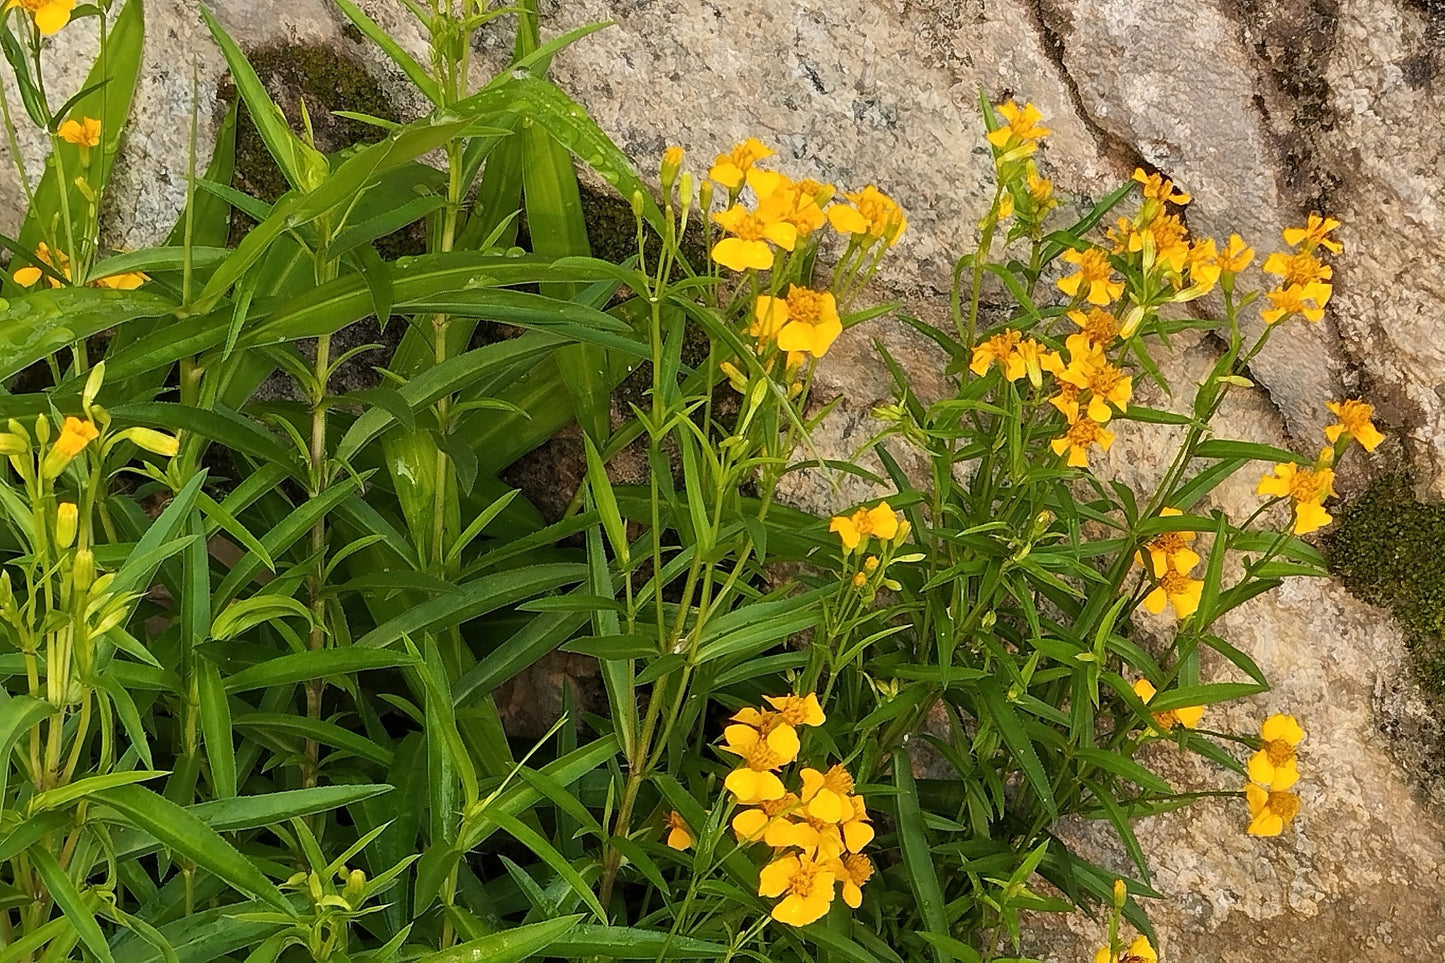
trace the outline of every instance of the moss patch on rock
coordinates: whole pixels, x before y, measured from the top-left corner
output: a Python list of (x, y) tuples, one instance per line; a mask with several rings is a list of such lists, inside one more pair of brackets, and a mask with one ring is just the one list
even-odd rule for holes
[(1370, 603), (1389, 608), (1406, 631), (1419, 682), (1434, 698), (1445, 701), (1445, 565), (1441, 564), (1442, 547), (1445, 543), (1445, 506), (1426, 504), (1415, 499), (1408, 479), (1400, 474), (1380, 478), (1339, 514), (1340, 525), (1325, 539), (1330, 569), (1352, 593)]

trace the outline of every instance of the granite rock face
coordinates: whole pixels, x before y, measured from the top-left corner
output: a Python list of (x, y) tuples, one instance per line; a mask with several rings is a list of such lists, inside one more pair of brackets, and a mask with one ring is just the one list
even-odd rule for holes
[[(637, 0), (543, 2), (543, 28), (551, 34), (599, 20), (615, 22), (558, 57), (553, 74), (645, 168), (672, 142), (687, 147), (696, 166), (747, 134), (778, 147), (786, 170), (856, 189), (872, 181), (901, 201), (911, 225), (876, 286), (925, 319), (943, 319), (952, 260), (971, 245), (991, 193), (976, 97), (1032, 99), (1053, 129), (1041, 163), (1063, 193), (1098, 198), (1140, 163), (1160, 170), (1194, 195), (1187, 219), (1197, 233), (1240, 233), (1262, 251), (1277, 245), (1280, 228), (1320, 209), (1343, 220), (1334, 302), (1321, 325), (1290, 324), (1253, 366), (1260, 389), (1229, 407), (1222, 425), (1230, 435), (1313, 450), (1327, 400), (1348, 392), (1373, 402), (1423, 489), (1445, 497), (1445, 279), (1435, 240), (1445, 232), (1445, 10), (1436, 0), (1202, 0), (1188, 5), (1117, 0), (711, 0), (674, 4)], [(1429, 960), (1445, 958), (1445, 826), (1414, 778), (1422, 740), (1437, 738), (1410, 685), (1398, 628), (1330, 582), (1295, 582), (1231, 615), (1225, 635), (1257, 660), (1277, 685), (1267, 697), (1219, 711), (1219, 727), (1249, 730), (1269, 711), (1295, 711), (1307, 727), (1298, 828), (1273, 841), (1246, 838), (1242, 801), (1218, 800), (1138, 825), (1167, 902), (1153, 909), (1167, 959), (1229, 963), (1254, 959)], [(114, 242), (130, 247), (156, 242), (168, 229), (183, 199), (193, 89), (203, 165), (223, 66), (190, 0), (148, 0), (145, 72), (110, 198)], [(869, 411), (889, 394), (869, 338), (881, 335), (928, 392), (945, 390), (937, 356), (899, 324), (849, 334), (830, 356), (819, 386), (844, 396), (820, 440), (846, 456), (877, 429)], [(325, 0), (212, 0), (216, 15), (247, 49), (322, 43), (368, 68), (404, 109), (419, 110), (395, 71), (353, 39)], [(1167, 428), (1129, 424), (1104, 471), (1143, 487), (1156, 475)], [(1058, 962), (1091, 958), (1099, 929), (1079, 918), (1038, 920), (1028, 952)], [(57, 89), (76, 88), (94, 41), (69, 30), (53, 44)], [(1160, 748), (1150, 761), (1179, 787), (1217, 788), (1228, 778)], [(358, 1), (416, 54), (425, 38), (397, 0)], [(862, 496), (818, 478), (796, 478), (789, 497), (824, 512)], [(1104, 826), (1071, 825), (1067, 833), (1096, 858), (1126, 866)], [(8, 160), (0, 169), (0, 230), (15, 227), (21, 196)], [(1211, 359), (1208, 341), (1182, 347), (1168, 365), (1178, 385)], [(506, 62), (509, 23), (479, 44), (476, 77)], [(1217, 500), (1237, 517), (1253, 508), (1252, 479), (1238, 478)], [(40, 141), (21, 136), (21, 160), (34, 173), (44, 161)]]

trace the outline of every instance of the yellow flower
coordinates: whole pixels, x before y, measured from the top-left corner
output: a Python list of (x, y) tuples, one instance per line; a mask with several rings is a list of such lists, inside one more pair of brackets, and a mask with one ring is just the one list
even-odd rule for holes
[(850, 552), (856, 549), (871, 536), (875, 536), (884, 541), (890, 540), (897, 534), (899, 525), (897, 516), (885, 500), (871, 509), (860, 508), (850, 516), (836, 516), (831, 519), (829, 531), (838, 533), (845, 548)]
[(675, 810), (669, 812), (666, 818), (666, 824), (669, 831), (666, 842), (670, 848), (681, 851), (690, 848), (693, 843), (693, 838), (682, 816)]
[(821, 292), (791, 284), (786, 299), (763, 296), (758, 297), (757, 313), (761, 315), (766, 311), (771, 323), (776, 325), (776, 337), (779, 348), (785, 351), (804, 353), (817, 358), (822, 358), (843, 330), (834, 295), (830, 292)]
[(1347, 433), (1356, 440), (1368, 451), (1373, 451), (1386, 437), (1375, 428), (1371, 420), (1374, 412), (1373, 406), (1358, 399), (1348, 399), (1341, 402), (1327, 402), (1327, 408), (1339, 418), (1339, 423), (1328, 426), (1323, 430), (1330, 443), (1336, 443), (1342, 433)]
[(801, 798), (809, 815), (820, 820), (831, 823), (839, 823), (853, 814), (850, 798), (854, 786), (852, 777), (842, 765), (834, 765), (824, 774), (808, 767), (801, 770), (802, 787)]
[(1064, 382), (1058, 383), (1059, 393), (1049, 398), (1049, 402), (1065, 416), (1071, 423), (1077, 420), (1079, 416), (1079, 399), (1080, 390), (1077, 386)]
[(1144, 598), (1144, 606), (1150, 613), (1161, 614), (1167, 605), (1172, 605), (1177, 618), (1186, 618), (1197, 610), (1202, 596), (1203, 581), (1190, 578), (1185, 574), (1170, 567), (1160, 575), (1154, 589)]
[(981, 376), (996, 362), (1003, 368), (1005, 377), (1010, 381), (1015, 381), (1024, 376), (1025, 372), (1023, 360), (1018, 354), (1018, 348), (1021, 338), (1020, 333), (1013, 329), (1007, 329), (974, 347), (970, 370), (975, 374)]
[(1141, 935), (1136, 938), (1122, 955), (1115, 957), (1108, 947), (1099, 948), (1095, 956), (1095, 963), (1158, 963), (1158, 957), (1149, 940)]
[[(35, 259), (54, 269), (54, 273), (68, 280), (71, 276), (69, 259), (65, 253), (51, 249), (44, 241), (38, 243), (35, 252)], [(38, 266), (24, 266), (13, 272), (12, 277), (15, 282), (24, 287), (30, 287), (44, 277), (52, 288), (59, 288), (62, 283), (57, 277), (45, 274)]]
[(48, 36), (53, 35), (65, 27), (70, 20), (72, 11), (75, 6), (75, 0), (11, 0), (6, 9), (18, 6), (30, 13), (40, 34)]
[(98, 437), (98, 431), (90, 421), (83, 421), (72, 416), (65, 419), (62, 425), (61, 431), (54, 444), (53, 449), (67, 459), (74, 458), (86, 447), (88, 443)]
[(1015, 202), (1012, 193), (1006, 190), (1001, 193), (999, 198), (997, 216), (997, 220), (1002, 221), (1011, 217), (1015, 209)]
[(1264, 272), (1280, 276), (1283, 280), (1281, 287), (1296, 285), (1303, 287), (1332, 279), (1332, 268), (1324, 264), (1311, 253), (1302, 251), (1294, 253), (1275, 252), (1270, 254), (1263, 265)]
[(814, 195), (780, 173), (755, 169), (748, 172), (746, 180), (758, 199), (758, 216), (769, 222), (783, 222), (793, 225), (800, 237), (804, 237), (823, 225), (827, 217), (818, 205)]
[(1025, 182), (1026, 190), (1036, 209), (1036, 217), (1040, 217), (1059, 203), (1053, 194), (1052, 180), (1040, 176), (1034, 162), (1030, 160), (1026, 164)]
[(1255, 251), (1246, 244), (1238, 234), (1231, 234), (1227, 246), (1219, 254), (1218, 266), (1223, 274), (1236, 274), (1245, 269), (1253, 259)]
[(1111, 313), (1098, 307), (1093, 307), (1086, 313), (1081, 310), (1070, 310), (1066, 316), (1080, 328), (1079, 332), (1066, 338), (1066, 345), (1071, 355), (1087, 353), (1090, 348), (1106, 349), (1118, 335), (1120, 328), (1119, 320)]
[(1276, 464), (1273, 476), (1263, 476), (1257, 487), (1257, 493), (1277, 497), (1287, 497), (1293, 500), (1295, 517), (1294, 534), (1301, 535), (1316, 531), (1332, 521), (1332, 516), (1322, 508), (1322, 502), (1333, 494), (1333, 469), (1301, 467), (1293, 463)]
[(834, 204), (827, 209), (828, 222), (841, 234), (852, 235), (855, 240), (874, 239), (882, 238), (891, 246), (897, 242), (906, 228), (907, 220), (898, 204), (892, 199), (872, 185), (867, 185), (862, 192), (851, 192), (844, 195), (852, 205)]
[(851, 807), (851, 814), (846, 814), (839, 824), (846, 849), (851, 852), (857, 853), (872, 841), (875, 835), (863, 798), (858, 795), (851, 795), (848, 800)]
[[(1204, 712), (1204, 706), (1190, 706), (1161, 712), (1153, 713), (1153, 720), (1160, 729), (1168, 731), (1180, 726), (1191, 729), (1196, 728)], [(1156, 689), (1147, 679), (1141, 678), (1133, 683), (1132, 689), (1144, 703), (1148, 704), (1156, 693)]]
[(1132, 252), (1142, 252), (1146, 245), (1152, 246), (1154, 253), (1154, 263), (1165, 266), (1169, 271), (1177, 273), (1184, 270), (1190, 253), (1187, 230), (1176, 215), (1161, 215), (1154, 218), (1141, 228), (1129, 233), (1127, 248)]
[(816, 727), (822, 725), (827, 720), (815, 693), (810, 693), (804, 696), (791, 695), (777, 696), (764, 696), (765, 700), (774, 708), (785, 723), (794, 726), (807, 726)]
[(1182, 191), (1176, 191), (1173, 182), (1159, 174), (1147, 174), (1140, 168), (1136, 168), (1132, 175), (1132, 180), (1143, 185), (1142, 195), (1147, 199), (1156, 201), (1161, 203), (1168, 202), (1183, 206), (1191, 201), (1190, 195)]
[(827, 913), (834, 895), (835, 876), (824, 863), (816, 862), (807, 856), (783, 855), (760, 870), (759, 896), (770, 897), (785, 896), (771, 911), (772, 918), (792, 926), (804, 926), (817, 920)]
[(1079, 416), (1071, 419), (1065, 435), (1052, 441), (1051, 446), (1055, 453), (1061, 455), (1068, 451), (1067, 464), (1071, 467), (1088, 467), (1088, 453), (1091, 446), (1098, 445), (1103, 451), (1108, 451), (1116, 435), (1086, 416)]
[[(1200, 560), (1200, 556), (1187, 547), (1187, 542), (1194, 540), (1196, 534), (1191, 531), (1167, 531), (1156, 536), (1143, 546), (1149, 553), (1149, 575), (1156, 577), (1171, 569), (1187, 574)], [(1165, 506), (1160, 512), (1160, 517), (1176, 517), (1183, 514), (1180, 510)], [(1135, 552), (1134, 563), (1144, 566), (1145, 562), (1141, 552)]]
[(1101, 424), (1107, 422), (1112, 414), (1110, 404), (1120, 411), (1125, 411), (1132, 394), (1132, 378), (1120, 369), (1110, 364), (1099, 349), (1094, 349), (1087, 354), (1071, 357), (1069, 365), (1056, 372), (1055, 376), (1060, 381), (1091, 392), (1087, 412), (1090, 419)]
[(765, 736), (757, 729), (745, 724), (735, 724), (725, 728), (723, 751), (741, 756), (743, 767), (730, 772), (725, 781), (725, 787), (734, 794), (740, 804), (754, 805), (763, 801), (781, 798), (785, 791), (781, 781), (773, 772), (795, 760), (799, 747), (799, 741), (795, 730), (789, 726), (778, 726)]
[(662, 156), (660, 164), (660, 182), (669, 190), (675, 181), (683, 163), (685, 155), (682, 146), (673, 145), (666, 148)]
[(1247, 828), (1248, 834), (1256, 836), (1278, 836), (1298, 813), (1300, 802), (1298, 796), (1291, 792), (1283, 790), (1269, 790), (1250, 782), (1246, 787), (1246, 798), (1251, 812), (1251, 821)]
[(1266, 296), (1273, 306), (1262, 311), (1261, 315), (1266, 323), (1271, 324), (1298, 313), (1313, 323), (1320, 321), (1324, 314), (1324, 308), (1330, 297), (1332, 289), (1330, 284), (1317, 282), (1309, 285), (1295, 285), (1267, 292)]
[(995, 107), (1004, 120), (1004, 124), (986, 135), (989, 142), (995, 147), (1006, 152), (1016, 150), (1022, 156), (1033, 153), (1037, 148), (1037, 142), (1050, 133), (1049, 129), (1039, 125), (1043, 115), (1030, 102), (1021, 107), (1011, 99)]
[(82, 122), (69, 119), (63, 122), (58, 129), (57, 134), (61, 139), (78, 146), (88, 148), (97, 146), (100, 142), (101, 124), (99, 120), (84, 116)]
[(1250, 779), (1264, 788), (1278, 791), (1290, 789), (1299, 778), (1294, 750), (1305, 737), (1304, 731), (1293, 716), (1274, 714), (1261, 725), (1262, 748), (1251, 756), (1248, 765)]
[(828, 866), (841, 885), (841, 890), (845, 903), (855, 910), (861, 905), (862, 899), (861, 887), (870, 879), (874, 869), (872, 863), (867, 857), (850, 853), (832, 861)]
[(1332, 253), (1339, 254), (1342, 250), (1342, 243), (1326, 236), (1341, 225), (1336, 219), (1311, 213), (1308, 218), (1307, 225), (1303, 228), (1291, 228), (1283, 230), (1283, 237), (1286, 243), (1299, 248), (1303, 251), (1308, 251), (1317, 246), (1323, 247)]
[(793, 824), (788, 817), (799, 811), (802, 802), (794, 793), (786, 793), (776, 799), (760, 801), (756, 808), (740, 810), (734, 818), (731, 825), (740, 843), (753, 843), (761, 841), (776, 848), (783, 848), (791, 844)]
[(746, 333), (757, 339), (760, 351), (767, 343), (776, 339), (778, 333), (786, 322), (788, 317), (787, 299), (761, 295), (756, 299), (752, 322)]
[(760, 160), (774, 156), (776, 152), (764, 145), (757, 138), (749, 137), (743, 142), (735, 146), (730, 152), (717, 155), (709, 173), (709, 177), (731, 191), (741, 190), (747, 173)]
[(117, 290), (135, 290), (151, 278), (143, 272), (130, 272), (100, 278), (91, 282), (91, 286), (99, 288)]
[(1186, 263), (1189, 273), (1190, 284), (1197, 296), (1207, 292), (1217, 284), (1222, 272), (1218, 250), (1213, 239), (1206, 238), (1195, 242), (1190, 246)]
[(1015, 356), (1018, 364), (1027, 375), (1032, 385), (1037, 388), (1042, 386), (1042, 372), (1046, 370), (1057, 375), (1063, 368), (1063, 362), (1057, 353), (1049, 350), (1042, 344), (1032, 339), (1027, 339), (1019, 342)]
[(1106, 254), (1098, 248), (1091, 248), (1081, 251), (1070, 248), (1063, 253), (1062, 259), (1079, 267), (1075, 273), (1060, 279), (1057, 283), (1060, 290), (1071, 297), (1082, 297), (1090, 303), (1099, 306), (1106, 306), (1121, 296), (1124, 290), (1124, 282), (1114, 280), (1113, 270)]
[(788, 251), (793, 250), (797, 237), (797, 227), (784, 221), (768, 220), (738, 204), (727, 210), (712, 215), (713, 220), (732, 236), (720, 240), (712, 249), (712, 259), (726, 267), (739, 272), (751, 269), (764, 270), (771, 268), (774, 261), (773, 244)]

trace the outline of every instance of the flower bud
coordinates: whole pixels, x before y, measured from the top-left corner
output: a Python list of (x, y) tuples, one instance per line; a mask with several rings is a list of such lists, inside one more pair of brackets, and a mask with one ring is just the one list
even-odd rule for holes
[(730, 361), (720, 362), (719, 369), (728, 379), (732, 387), (740, 394), (746, 394), (748, 389), (748, 383), (747, 379), (738, 367)]
[(879, 566), (879, 559), (875, 556), (868, 556), (865, 560), (863, 564), (865, 572), (870, 573), (874, 572)]
[(358, 908), (365, 897), (365, 890), (367, 879), (365, 872), (358, 868), (350, 871), (341, 895), (353, 909)]
[(57, 547), (62, 549), (69, 548), (74, 541), (77, 532), (78, 522), (78, 508), (74, 502), (62, 502), (57, 509), (55, 533)]
[(1143, 306), (1135, 305), (1130, 309), (1123, 321), (1119, 333), (1121, 338), (1127, 339), (1133, 336), (1138, 329), (1144, 319), (1145, 313)]
[(660, 179), (665, 193), (670, 194), (673, 186), (677, 179), (684, 157), (684, 152), (682, 148), (674, 145), (667, 148), (662, 157), (660, 172)]
[(77, 593), (83, 593), (88, 591), (94, 579), (95, 574), (93, 553), (88, 549), (81, 549), (75, 553), (72, 570), (72, 582)]
[(635, 216), (640, 217), (643, 215), (644, 207), (644, 196), (640, 190), (634, 190), (630, 199), (632, 209)]
[(714, 189), (711, 180), (704, 180), (699, 189), (699, 206), (704, 215), (710, 210)]
[(893, 542), (896, 545), (902, 545), (907, 539), (911, 531), (911, 524), (907, 519), (900, 521)]
[(1127, 897), (1127, 889), (1123, 879), (1116, 879), (1113, 886), (1113, 897), (1115, 908), (1122, 909)]
[(23, 436), (12, 433), (0, 433), (0, 455), (8, 456), (25, 454), (29, 447), (28, 442)]
[(87, 378), (82, 395), (82, 406), (85, 410), (90, 408), (98, 394), (103, 382), (105, 371), (105, 362), (100, 360), (91, 370)]
[(145, 450), (164, 457), (172, 457), (178, 452), (178, 441), (175, 436), (148, 428), (140, 427), (135, 427), (122, 432), (120, 437), (125, 438)]
[(51, 432), (51, 425), (48, 419), (43, 415), (37, 416), (34, 433), (38, 442), (43, 445), (49, 440)]
[(679, 183), (680, 211), (680, 232), (684, 232), (693, 201), (693, 178), (690, 172), (683, 171)]

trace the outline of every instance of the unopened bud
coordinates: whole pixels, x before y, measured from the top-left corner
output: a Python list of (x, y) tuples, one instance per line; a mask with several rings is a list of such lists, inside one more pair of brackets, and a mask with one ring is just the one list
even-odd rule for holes
[(1113, 898), (1115, 907), (1121, 910), (1127, 898), (1127, 890), (1126, 885), (1122, 879), (1116, 879), (1113, 886)]
[(93, 553), (88, 549), (81, 549), (75, 553), (72, 570), (72, 582), (77, 593), (83, 593), (88, 591), (94, 579), (95, 570)]
[(1138, 329), (1144, 319), (1145, 311), (1142, 306), (1134, 305), (1126, 315), (1121, 325), (1120, 332), (1120, 337), (1127, 339), (1133, 336)]
[(635, 216), (641, 217), (644, 210), (644, 196), (640, 190), (635, 190), (632, 194), (630, 200), (632, 209)]
[(910, 522), (906, 520), (901, 520), (898, 526), (898, 529), (893, 540), (894, 544), (901, 545), (906, 541), (911, 531), (911, 526)]
[(49, 440), (51, 433), (51, 425), (48, 418), (43, 415), (37, 417), (34, 431), (36, 439), (40, 444), (44, 444)]
[(365, 872), (358, 868), (350, 871), (341, 895), (353, 909), (358, 907), (364, 898), (367, 879)]
[(20, 435), (12, 433), (0, 433), (0, 455), (7, 456), (24, 454), (28, 449), (28, 441)]
[(701, 211), (705, 214), (710, 210), (714, 189), (711, 180), (704, 180), (699, 189), (699, 206)]
[(129, 440), (138, 446), (155, 454), (165, 457), (174, 456), (178, 450), (178, 441), (175, 436), (148, 428), (140, 427), (135, 427), (122, 432), (120, 436)]
[(56, 526), (56, 545), (62, 549), (69, 548), (74, 541), (78, 525), (78, 508), (74, 502), (63, 502), (57, 507)]
[(673, 186), (676, 181), (684, 159), (684, 150), (679, 146), (674, 145), (667, 148), (662, 157), (660, 169), (660, 178), (665, 194), (670, 194)]
[(82, 395), (82, 407), (88, 409), (94, 402), (102, 386), (105, 372), (105, 361), (100, 361), (90, 371), (85, 384)]
[(868, 580), (867, 575), (863, 572), (858, 572), (853, 577), (851, 581), (854, 588), (861, 591), (867, 584)]
[(875, 556), (868, 556), (865, 560), (863, 564), (865, 572), (871, 573), (877, 569), (879, 565), (879, 559)]
[(746, 394), (749, 385), (746, 378), (736, 365), (729, 361), (720, 362), (719, 369), (728, 379), (732, 387), (740, 394)]

